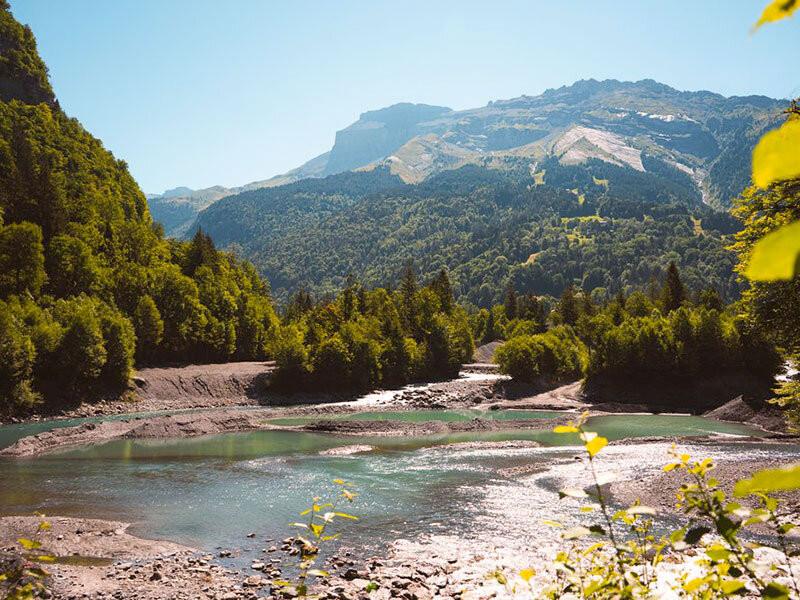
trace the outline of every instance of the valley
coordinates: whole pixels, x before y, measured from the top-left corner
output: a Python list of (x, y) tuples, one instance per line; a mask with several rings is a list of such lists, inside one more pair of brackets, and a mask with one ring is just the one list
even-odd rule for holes
[[(664, 81), (708, 81), (726, 93), (680, 90), (623, 67), (621, 79), (578, 79), (584, 73), (617, 74), (614, 70), (560, 65), (574, 54), (590, 62), (625, 36), (605, 32), (628, 13), (585, 6), (592, 30), (555, 21), (518, 41), (533, 45), (561, 27), (558, 44), (514, 67), (514, 50), (492, 60), (493, 7), (460, 6), (445, 17), (431, 4), (410, 28), (392, 40), (393, 19), (382, 19), (379, 41), (367, 26), (374, 7), (343, 4), (311, 10), (265, 3), (210, 6), (116, 2), (84, 7), (0, 1), (0, 600), (241, 600), (309, 598), (324, 600), (595, 600), (800, 598), (800, 335), (800, 104), (780, 97), (782, 88), (750, 85), (738, 58), (720, 59), (720, 77), (687, 78), (687, 59)], [(459, 58), (435, 78), (463, 71), (472, 87), (486, 75), (477, 47), (498, 74), (511, 67), (498, 90), (545, 89), (540, 93), (483, 102), (474, 91), (441, 107), (422, 63)], [(165, 175), (209, 183), (244, 172), (251, 183), (144, 194), (139, 183), (165, 182)], [(784, 19), (800, 5), (775, 1), (754, 28)], [(453, 46), (466, 15), (482, 40)], [(318, 132), (353, 120), (355, 106), (372, 107), (321, 145)], [(635, 57), (656, 75), (668, 75), (639, 43)], [(413, 55), (429, 38), (443, 43), (441, 57)], [(648, 39), (667, 27), (649, 14), (672, 6), (647, 7)], [(33, 15), (45, 41), (40, 52), (34, 31), (14, 14)], [(331, 148), (281, 175), (302, 151)], [(588, 53), (577, 50), (597, 29), (605, 38)], [(725, 83), (723, 63), (736, 63), (736, 85)], [(297, 69), (297, 43), (315, 60)], [(114, 39), (102, 53), (92, 32)], [(507, 18), (501, 46), (514, 47)], [(696, 27), (681, 22), (684, 46)], [(124, 41), (135, 33), (135, 61)]]

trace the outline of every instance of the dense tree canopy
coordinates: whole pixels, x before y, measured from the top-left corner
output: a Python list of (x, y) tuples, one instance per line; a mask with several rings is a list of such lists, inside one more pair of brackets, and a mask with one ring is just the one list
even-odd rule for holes
[(557, 296), (570, 284), (610, 296), (619, 289), (629, 293), (662, 276), (669, 261), (675, 261), (689, 290), (696, 291), (713, 285), (728, 301), (738, 297), (741, 287), (733, 271), (735, 256), (725, 248), (729, 236), (740, 227), (735, 218), (702, 205), (693, 183), (684, 174), (654, 158), (651, 173), (643, 174), (595, 160), (580, 166), (563, 166), (553, 159), (538, 164), (544, 173), (542, 185), (531, 185), (529, 171), (501, 172), (472, 166), (439, 174), (417, 185), (404, 185), (383, 169), (299, 182), (284, 187), (252, 191), (220, 201), (201, 214), (198, 224), (222, 246), (238, 247), (268, 277), (279, 300), (284, 301), (299, 287), (318, 294), (332, 293), (344, 287), (346, 273), (354, 273), (369, 287), (395, 281), (407, 260), (413, 260), (427, 281), (446, 268), (457, 300), (485, 307), (502, 302), (509, 282), (518, 293)]
[(0, 353), (5, 358), (0, 393), (0, 414), (9, 413), (42, 398), (54, 402), (72, 401), (125, 390), (134, 363), (171, 362), (265, 358), (269, 353), (270, 334), (277, 322), (267, 287), (252, 267), (229, 254), (217, 251), (210, 239), (200, 231), (191, 242), (167, 241), (151, 219), (144, 196), (122, 161), (117, 160), (75, 120), (66, 117), (54, 99), (32, 33), (15, 21), (4, 1), (0, 6)]
[(471, 360), (474, 349), (474, 342), (467, 314), (462, 307), (455, 305), (447, 284), (447, 273), (441, 272), (426, 286), (420, 286), (413, 265), (405, 267), (397, 292), (390, 292), (382, 288), (367, 291), (353, 281), (335, 298), (315, 303), (302, 291), (287, 311), (277, 336), (275, 351), (279, 369), (275, 384), (285, 389), (364, 390), (378, 386), (399, 385), (413, 380), (432, 379), (456, 376), (461, 364)]

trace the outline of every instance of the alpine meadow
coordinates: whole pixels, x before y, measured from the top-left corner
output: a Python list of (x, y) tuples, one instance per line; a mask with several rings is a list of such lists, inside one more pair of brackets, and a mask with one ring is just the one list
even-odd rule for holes
[(454, 3), (281, 2), (0, 0), (0, 600), (244, 600), (294, 598), (388, 600), (572, 599), (607, 600), (754, 598), (800, 600), (800, 103), (792, 57), (800, 53), (796, 0), (641, 5), (623, 0), (572, 5), (542, 2)]

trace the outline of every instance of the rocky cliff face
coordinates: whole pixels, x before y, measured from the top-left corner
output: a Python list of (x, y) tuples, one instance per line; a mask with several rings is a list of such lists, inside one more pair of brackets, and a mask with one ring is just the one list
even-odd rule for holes
[(450, 108), (420, 104), (401, 103), (379, 110), (363, 113), (357, 122), (338, 132), (325, 169), (325, 174), (332, 174), (359, 168), (389, 155), (426, 129), (419, 124), (426, 123), (453, 112)]

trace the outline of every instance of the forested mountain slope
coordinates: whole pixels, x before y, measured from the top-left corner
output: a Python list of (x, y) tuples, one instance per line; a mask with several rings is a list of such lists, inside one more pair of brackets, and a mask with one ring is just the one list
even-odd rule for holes
[(739, 228), (734, 218), (703, 205), (690, 176), (664, 162), (644, 157), (647, 174), (594, 159), (580, 165), (564, 166), (554, 156), (539, 163), (544, 176), (535, 184), (526, 169), (500, 171), (471, 165), (440, 173), (418, 184), (405, 184), (385, 167), (365, 172), (350, 172), (318, 180), (306, 180), (278, 188), (258, 190), (223, 199), (200, 214), (198, 225), (219, 243), (247, 256), (270, 279), (275, 295), (283, 299), (300, 287), (319, 293), (341, 290), (349, 273), (368, 285), (393, 284), (407, 260), (413, 261), (424, 279), (432, 278), (442, 267), (450, 271), (456, 296), (484, 306), (500, 301), (509, 282), (523, 293), (558, 295), (571, 282), (600, 295), (647, 285), (654, 277), (659, 278), (670, 259), (677, 262), (690, 288), (698, 290), (712, 285), (730, 299), (740, 291), (732, 272), (734, 258), (725, 248), (725, 237)]
[(48, 81), (46, 68), (38, 55), (33, 34), (14, 19), (5, 0), (0, 0), (0, 414), (10, 413), (43, 397), (53, 402), (70, 402), (125, 389), (133, 363), (198, 360), (225, 360), (231, 357), (259, 358), (265, 355), (266, 332), (276, 320), (266, 286), (251, 266), (216, 250), (207, 236), (198, 235), (192, 243), (167, 241), (150, 216), (145, 198), (123, 161), (117, 159), (95, 138), (60, 109)]

